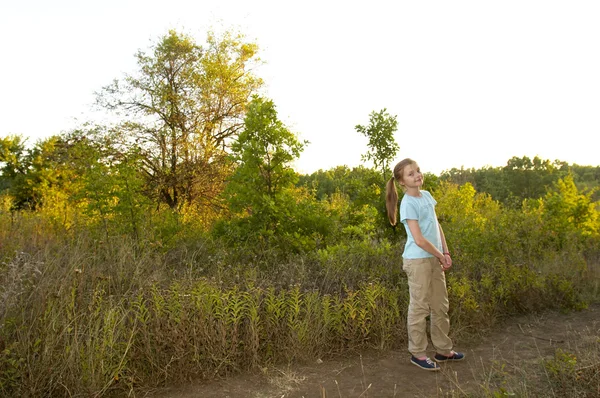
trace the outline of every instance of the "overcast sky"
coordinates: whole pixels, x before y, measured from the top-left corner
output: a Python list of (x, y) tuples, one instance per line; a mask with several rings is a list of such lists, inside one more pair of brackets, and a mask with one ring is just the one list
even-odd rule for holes
[(0, 114), (0, 136), (19, 133), (33, 141), (74, 127), (96, 116), (89, 112), (96, 91), (124, 73), (135, 73), (135, 51), (147, 48), (171, 28), (190, 35), (202, 44), (209, 29), (235, 29), (259, 44), (264, 65), (256, 72), (266, 81), (265, 94), (275, 102), (281, 119), (301, 138), (310, 142), (295, 167), (305, 173), (340, 165), (357, 166), (366, 150), (366, 139), (354, 130), (356, 124), (368, 125), (369, 113), (385, 108), (399, 119), (396, 140), (401, 148), (397, 160), (410, 156), (419, 162), (422, 170), (436, 173), (455, 167), (503, 166), (513, 156), (526, 156), (595, 166), (600, 164), (600, 1), (511, 1), (399, 1), (330, 1), (174, 0), (34, 1), (3, 1), (0, 6), (0, 34), (2, 38)]

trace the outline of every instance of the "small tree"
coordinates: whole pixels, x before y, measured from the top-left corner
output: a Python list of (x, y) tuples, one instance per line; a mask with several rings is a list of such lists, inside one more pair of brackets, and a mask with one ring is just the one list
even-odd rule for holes
[(292, 161), (298, 158), (305, 144), (301, 141), (278, 120), (275, 106), (272, 101), (259, 97), (255, 95), (250, 103), (245, 121), (245, 128), (232, 147), (237, 168), (228, 186), (231, 208), (235, 211), (247, 210), (257, 217), (262, 218), (269, 228), (275, 227), (272, 223), (278, 206), (284, 192), (289, 189), (294, 187), (298, 177), (290, 165)]
[(82, 183), (80, 190), (72, 199), (81, 201), (85, 205), (84, 212), (92, 222), (101, 222), (107, 237), (114, 228), (118, 233), (127, 232), (137, 239), (140, 235), (141, 226), (151, 204), (145, 193), (145, 185), (143, 176), (140, 172), (139, 163), (142, 161), (134, 149), (124, 153), (118, 150), (112, 146), (110, 140), (104, 140), (111, 134), (100, 128), (95, 130), (74, 131), (71, 136), (69, 150), (73, 157), (73, 167), (77, 172)]
[(369, 149), (367, 153), (362, 156), (362, 161), (372, 161), (374, 165), (375, 169), (379, 170), (384, 176), (389, 174), (390, 164), (398, 152), (399, 147), (394, 138), (394, 133), (397, 129), (397, 116), (392, 116), (388, 114), (386, 108), (378, 112), (372, 112), (370, 115), (370, 121), (368, 126), (356, 125), (354, 130), (366, 136), (369, 140), (367, 145)]
[(275, 106), (271, 100), (254, 96), (249, 106), (245, 121), (245, 127), (232, 147), (236, 169), (228, 184), (225, 192), (233, 217), (232, 221), (217, 226), (216, 233), (233, 237), (241, 241), (253, 239), (253, 248), (260, 241), (294, 250), (301, 250), (315, 244), (317, 234), (328, 226), (322, 220), (323, 209), (313, 196), (308, 194), (305, 188), (296, 188), (298, 176), (290, 164), (298, 158), (306, 143), (301, 141), (278, 120)]
[(572, 175), (567, 175), (564, 179), (559, 179), (540, 201), (543, 205), (544, 212), (543, 215), (544, 224), (552, 233), (560, 238), (562, 242), (566, 240), (565, 237), (571, 234), (584, 237), (597, 236), (600, 231), (600, 218), (597, 209), (597, 204), (593, 202), (591, 198), (593, 191), (585, 192), (579, 191), (574, 183)]
[(25, 141), (21, 136), (15, 135), (0, 138), (0, 191), (7, 191), (14, 194), (15, 193), (10, 191), (15, 189), (19, 182), (18, 180), (26, 175), (28, 166), (27, 161), (27, 151), (25, 147)]
[(25, 148), (25, 141), (19, 136), (11, 136), (0, 139), (0, 189), (4, 190), (12, 196), (16, 208), (36, 210), (45, 206), (61, 204), (71, 196), (76, 189), (77, 176), (72, 169), (67, 146), (64, 137), (56, 135), (39, 141), (30, 148)]

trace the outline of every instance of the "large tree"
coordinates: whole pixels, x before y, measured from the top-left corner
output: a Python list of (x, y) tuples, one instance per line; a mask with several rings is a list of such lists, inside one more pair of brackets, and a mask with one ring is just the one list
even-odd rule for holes
[(246, 107), (250, 97), (262, 84), (262, 80), (252, 73), (252, 67), (258, 63), (256, 44), (245, 42), (243, 36), (228, 32), (219, 36), (209, 32), (205, 46), (197, 45), (192, 38), (174, 31), (170, 31), (151, 48), (150, 54), (139, 50), (136, 56), (139, 69), (136, 75), (126, 75), (122, 81), (116, 80), (98, 94), (98, 103), (105, 108), (125, 113), (126, 120), (122, 126), (126, 139), (123, 144), (129, 147), (134, 147), (141, 156), (141, 168), (149, 186), (160, 201), (175, 209), (185, 204), (212, 205), (221, 190), (227, 171), (225, 159), (226, 151), (230, 139), (235, 138), (242, 127)]

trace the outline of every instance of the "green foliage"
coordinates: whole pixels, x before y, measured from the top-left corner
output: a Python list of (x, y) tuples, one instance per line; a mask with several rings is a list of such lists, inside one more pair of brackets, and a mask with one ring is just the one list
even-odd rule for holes
[(262, 80), (251, 74), (251, 68), (257, 61), (257, 45), (245, 42), (243, 36), (228, 32), (220, 36), (208, 33), (205, 47), (196, 44), (192, 38), (170, 30), (150, 50), (150, 54), (140, 51), (137, 55), (139, 70), (137, 74), (126, 76), (122, 82), (116, 80), (98, 95), (98, 103), (109, 110), (124, 111), (128, 118), (120, 127), (124, 135), (121, 145), (128, 148), (134, 147), (141, 160), (138, 166), (156, 200), (167, 204), (171, 209), (180, 210), (181, 206), (195, 204), (207, 209), (217, 204), (216, 199), (222, 190), (224, 181), (230, 171), (227, 166), (225, 148), (231, 139), (235, 138), (242, 127), (242, 120), (250, 97), (262, 84)]
[(589, 237), (597, 235), (600, 231), (600, 221), (598, 214), (597, 205), (593, 203), (591, 198), (592, 192), (584, 193), (580, 192), (575, 185), (572, 176), (568, 175), (563, 179), (559, 179), (555, 185), (553, 190), (549, 190), (541, 201), (543, 208), (543, 215), (542, 220), (546, 228), (562, 235), (559, 239), (564, 239), (564, 235), (571, 233), (575, 233), (584, 237)]
[(369, 126), (356, 125), (355, 130), (368, 138), (368, 152), (362, 157), (364, 161), (372, 161), (375, 169), (380, 171), (383, 176), (390, 174), (390, 165), (399, 150), (399, 146), (394, 138), (394, 134), (397, 129), (397, 116), (390, 116), (386, 109), (385, 108), (378, 112), (373, 111), (369, 116)]
[[(408, 301), (407, 285), (401, 267), (403, 242), (384, 239), (373, 230), (375, 210), (367, 204), (355, 205), (347, 194), (339, 192), (318, 201), (304, 188), (293, 191), (307, 196), (296, 204), (313, 223), (322, 222), (324, 227), (320, 247), (301, 241), (305, 252), (291, 253), (254, 240), (245, 245), (227, 245), (223, 235), (213, 241), (194, 228), (197, 214), (143, 210), (137, 240), (132, 234), (116, 235), (116, 225), (107, 238), (99, 240), (90, 223), (73, 222), (69, 228), (49, 221), (43, 211), (14, 213), (0, 207), (0, 303), (0, 341), (6, 343), (1, 361), (0, 392), (7, 396), (40, 396), (64, 395), (65, 389), (87, 395), (120, 395), (142, 392), (154, 386), (196, 378), (211, 378), (292, 361), (312, 360), (364, 348), (389, 349), (405, 345), (405, 317)], [(454, 259), (454, 267), (447, 275), (453, 330), (462, 334), (474, 327), (491, 326), (496, 319), (518, 312), (540, 311), (546, 308), (575, 309), (583, 307), (582, 294), (589, 291), (598, 273), (596, 235), (570, 233), (562, 248), (547, 236), (545, 206), (508, 209), (468, 185), (459, 186), (441, 181), (435, 188), (438, 210)], [(558, 185), (548, 198), (555, 206), (576, 209), (582, 194), (572, 192), (566, 183), (566, 196)], [(115, 163), (107, 171), (106, 186), (119, 187), (118, 167)], [(107, 199), (107, 219), (120, 219), (115, 206)], [(118, 191), (102, 190), (118, 200)]]
[(570, 171), (579, 190), (589, 192), (593, 192), (592, 197), (593, 201), (597, 202), (600, 201), (600, 166), (592, 167), (594, 166), (585, 166), (574, 164), (570, 165), (566, 165), (562, 166)]
[(291, 166), (291, 162), (298, 158), (305, 144), (297, 139), (295, 134), (289, 131), (278, 118), (274, 103), (270, 100), (255, 96), (249, 105), (243, 131), (232, 145), (232, 149), (237, 166), (229, 184), (231, 188), (232, 198), (230, 202), (233, 211), (240, 211), (250, 208), (254, 212), (259, 213), (269, 206), (268, 202), (275, 199), (284, 191), (294, 186), (297, 176)]
[(484, 167), (480, 169), (458, 169), (454, 168), (443, 172), (440, 177), (442, 180), (462, 185), (468, 182), (479, 192), (484, 192), (490, 194), (492, 198), (510, 207), (519, 208), (524, 199), (537, 199), (541, 197), (559, 180), (571, 175), (578, 189), (591, 192), (593, 201), (597, 201), (599, 192), (597, 189), (600, 185), (600, 167), (572, 165), (557, 160), (552, 162), (548, 160), (543, 160), (536, 156), (532, 159), (525, 157), (520, 158), (516, 157), (509, 159), (505, 167)]
[[(309, 188), (318, 200), (328, 202), (331, 213), (330, 220), (336, 223), (332, 231), (343, 231), (346, 237), (356, 239), (377, 238), (383, 236), (390, 230), (383, 200), (385, 194), (384, 181), (378, 171), (361, 166), (350, 169), (346, 166), (340, 166), (326, 171), (320, 170), (309, 175), (301, 176), (298, 185)], [(339, 242), (340, 237), (336, 234), (328, 241)]]
[(0, 162), (5, 165), (2, 169), (1, 184), (13, 198), (15, 207), (19, 209), (35, 209), (43, 207), (49, 208), (55, 206), (60, 207), (76, 189), (76, 175), (70, 164), (70, 154), (68, 150), (68, 145), (62, 137), (54, 136), (39, 141), (31, 148), (26, 148), (24, 139), (17, 136), (3, 138), (0, 142)]
[(150, 206), (151, 202), (146, 195), (146, 187), (138, 166), (141, 161), (139, 154), (134, 150), (124, 153), (119, 151), (112, 143), (110, 137), (116, 132), (109, 132), (99, 126), (91, 129), (76, 130), (64, 136), (70, 156), (70, 166), (77, 174), (78, 188), (69, 198), (70, 205), (80, 208), (90, 224), (100, 226), (106, 238), (111, 234), (118, 233), (124, 233), (139, 238), (142, 221)]
[(556, 165), (547, 160), (543, 160), (536, 156), (532, 161), (527, 157), (520, 158), (514, 157), (509, 160), (504, 168), (504, 184), (510, 193), (519, 202), (527, 198), (536, 198), (542, 196), (547, 188), (560, 175)]
[[(583, 241), (583, 235), (571, 236), (570, 246), (559, 247), (548, 238), (549, 234), (543, 219), (549, 215), (505, 208), (485, 194), (478, 194), (470, 184), (459, 186), (442, 182), (435, 193), (438, 202), (437, 211), (452, 253), (454, 263), (453, 272), (447, 275), (450, 301), (455, 303), (451, 310), (453, 322), (457, 324), (480, 322), (485, 324), (495, 317), (516, 313), (526, 313), (550, 307), (579, 309), (585, 306), (581, 293), (576, 286), (594, 287), (582, 281), (580, 275), (588, 273), (584, 252), (574, 243)], [(565, 256), (560, 259), (555, 257), (559, 251)]]
[(235, 171), (228, 183), (225, 193), (233, 218), (216, 227), (217, 235), (234, 237), (237, 242), (258, 241), (268, 245), (283, 246), (297, 250), (313, 249), (319, 236), (327, 232), (323, 211), (324, 207), (303, 189), (295, 186), (298, 178), (290, 163), (299, 156), (305, 145), (278, 120), (275, 106), (272, 101), (255, 96), (249, 105), (244, 130), (232, 145), (233, 159), (236, 165)]
[(380, 195), (384, 185), (381, 176), (376, 170), (362, 166), (355, 167), (351, 169), (346, 166), (338, 166), (332, 169), (324, 171), (320, 170), (315, 172), (310, 175), (303, 175), (299, 177), (298, 185), (306, 187), (313, 191), (317, 199), (321, 200), (329, 198), (335, 194), (342, 194), (347, 196), (351, 203), (359, 206), (367, 204), (377, 207), (381, 207), (380, 199)]
[(18, 184), (17, 178), (26, 174), (27, 166), (29, 165), (25, 164), (27, 155), (25, 147), (25, 140), (20, 136), (8, 136), (0, 139), (0, 165), (2, 165), (0, 179), (0, 192), (11, 188), (14, 184)]

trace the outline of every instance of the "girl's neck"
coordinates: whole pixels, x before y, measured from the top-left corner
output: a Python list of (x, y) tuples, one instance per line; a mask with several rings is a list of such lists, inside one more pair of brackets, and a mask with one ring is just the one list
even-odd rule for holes
[(415, 188), (407, 188), (406, 192), (404, 193), (410, 196), (417, 197), (421, 197), (422, 195), (419, 188), (417, 187), (413, 187)]

